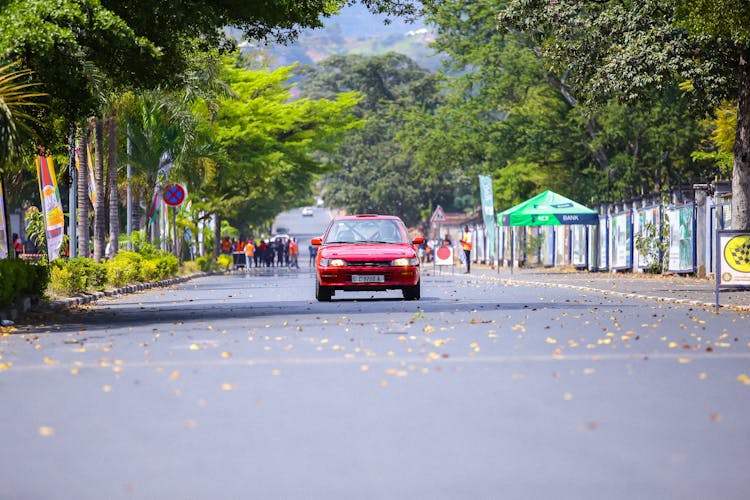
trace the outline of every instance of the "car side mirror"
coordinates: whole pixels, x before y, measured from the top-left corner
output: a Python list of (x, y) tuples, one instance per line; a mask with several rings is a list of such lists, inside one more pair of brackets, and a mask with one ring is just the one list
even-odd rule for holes
[(424, 237), (419, 236), (419, 237), (414, 238), (413, 242), (412, 243), (416, 245), (420, 245), (424, 243)]
[(317, 246), (321, 245), (322, 243), (322, 241), (320, 237), (314, 237), (316, 238), (312, 238), (311, 243), (312, 245)]

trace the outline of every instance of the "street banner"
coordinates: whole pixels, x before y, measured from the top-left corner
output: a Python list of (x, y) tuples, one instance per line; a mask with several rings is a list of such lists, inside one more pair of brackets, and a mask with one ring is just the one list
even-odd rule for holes
[[(87, 144), (87, 160), (88, 182), (88, 193), (91, 204), (94, 206), (96, 202), (96, 181), (94, 175), (94, 169), (92, 157), (90, 149)], [(75, 155), (76, 169), (79, 175), (81, 171), (80, 163), (78, 153), (80, 151), (78, 147), (76, 147), (76, 153)]]
[(670, 230), (669, 262), (668, 269), (671, 272), (683, 273), (695, 271), (694, 253), (694, 208), (692, 204), (682, 206), (667, 208)]
[(631, 220), (631, 214), (629, 211), (612, 215), (610, 221), (610, 265), (611, 269), (628, 269), (632, 267), (632, 243)]
[(39, 184), (41, 201), (43, 210), (46, 231), (47, 251), (48, 258), (50, 262), (59, 256), (64, 234), (64, 217), (57, 183), (53, 163), (51, 157), (45, 157), (37, 154), (37, 173)]
[(717, 230), (717, 247), (716, 294), (716, 310), (719, 310), (719, 287), (750, 287), (750, 231), (730, 230)]
[(0, 179), (0, 259), (7, 259), (9, 255), (8, 248), (8, 237), (6, 223), (5, 205), (4, 198), (4, 194), (2, 182)]
[(489, 176), (479, 175), (480, 191), (483, 218), (486, 230), (486, 236), (488, 240), (488, 253), (493, 260), (496, 256), (495, 249), (495, 225), (494, 200), (492, 178)]

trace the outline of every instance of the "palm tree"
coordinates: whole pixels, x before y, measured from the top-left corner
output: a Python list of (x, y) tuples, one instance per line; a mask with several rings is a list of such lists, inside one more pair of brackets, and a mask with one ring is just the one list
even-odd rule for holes
[[(37, 137), (32, 125), (37, 121), (33, 115), (25, 111), (43, 106), (38, 99), (47, 95), (32, 90), (41, 83), (29, 81), (33, 72), (28, 69), (16, 69), (20, 63), (16, 62), (0, 67), (0, 197), (2, 201), (0, 208), (0, 214), (7, 214), (6, 206), (6, 198), (3, 194), (3, 179), (8, 162), (17, 155), (24, 139)], [(4, 228), (5, 248), (10, 248), (7, 231), (7, 221), (1, 220), (0, 226)]]
[(0, 173), (2, 173), (5, 166), (18, 150), (21, 143), (25, 137), (35, 137), (36, 135), (33, 125), (37, 120), (33, 115), (24, 110), (44, 106), (37, 99), (48, 95), (44, 93), (32, 91), (42, 83), (29, 81), (29, 77), (34, 73), (28, 69), (15, 69), (20, 63), (16, 62), (0, 67)]

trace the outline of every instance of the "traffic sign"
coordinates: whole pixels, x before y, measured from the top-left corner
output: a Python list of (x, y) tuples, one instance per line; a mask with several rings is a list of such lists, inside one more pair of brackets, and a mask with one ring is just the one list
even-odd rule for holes
[(165, 185), (163, 195), (164, 201), (167, 205), (175, 207), (180, 205), (185, 200), (186, 196), (186, 192), (185, 188), (181, 185), (176, 183)]
[(453, 249), (449, 246), (441, 246), (436, 249), (435, 256), (435, 264), (439, 266), (443, 266), (447, 265), (451, 266), (454, 265), (453, 253)]
[(441, 206), (439, 204), (433, 213), (430, 219), (430, 222), (442, 222), (446, 221), (446, 217), (444, 212)]

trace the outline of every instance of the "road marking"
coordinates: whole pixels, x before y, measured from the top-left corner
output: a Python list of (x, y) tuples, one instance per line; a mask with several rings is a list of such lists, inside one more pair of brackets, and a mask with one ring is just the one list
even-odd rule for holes
[(530, 363), (598, 362), (603, 361), (668, 361), (675, 362), (745, 360), (750, 360), (750, 352), (745, 353), (695, 353), (687, 354), (653, 353), (566, 355), (534, 355), (456, 356), (434, 359), (429, 356), (390, 357), (386, 356), (349, 358), (339, 357), (288, 358), (282, 359), (247, 358), (241, 359), (191, 360), (145, 361), (129, 362), (120, 360), (116, 363), (83, 362), (25, 365), (12, 365), (3, 373), (14, 372), (24, 372), (81, 369), (101, 369), (110, 370), (116, 366), (121, 370), (129, 368), (170, 368), (187, 367), (270, 366), (287, 365), (300, 366), (382, 364), (419, 363), (440, 365), (449, 364), (487, 364), (494, 365)]

